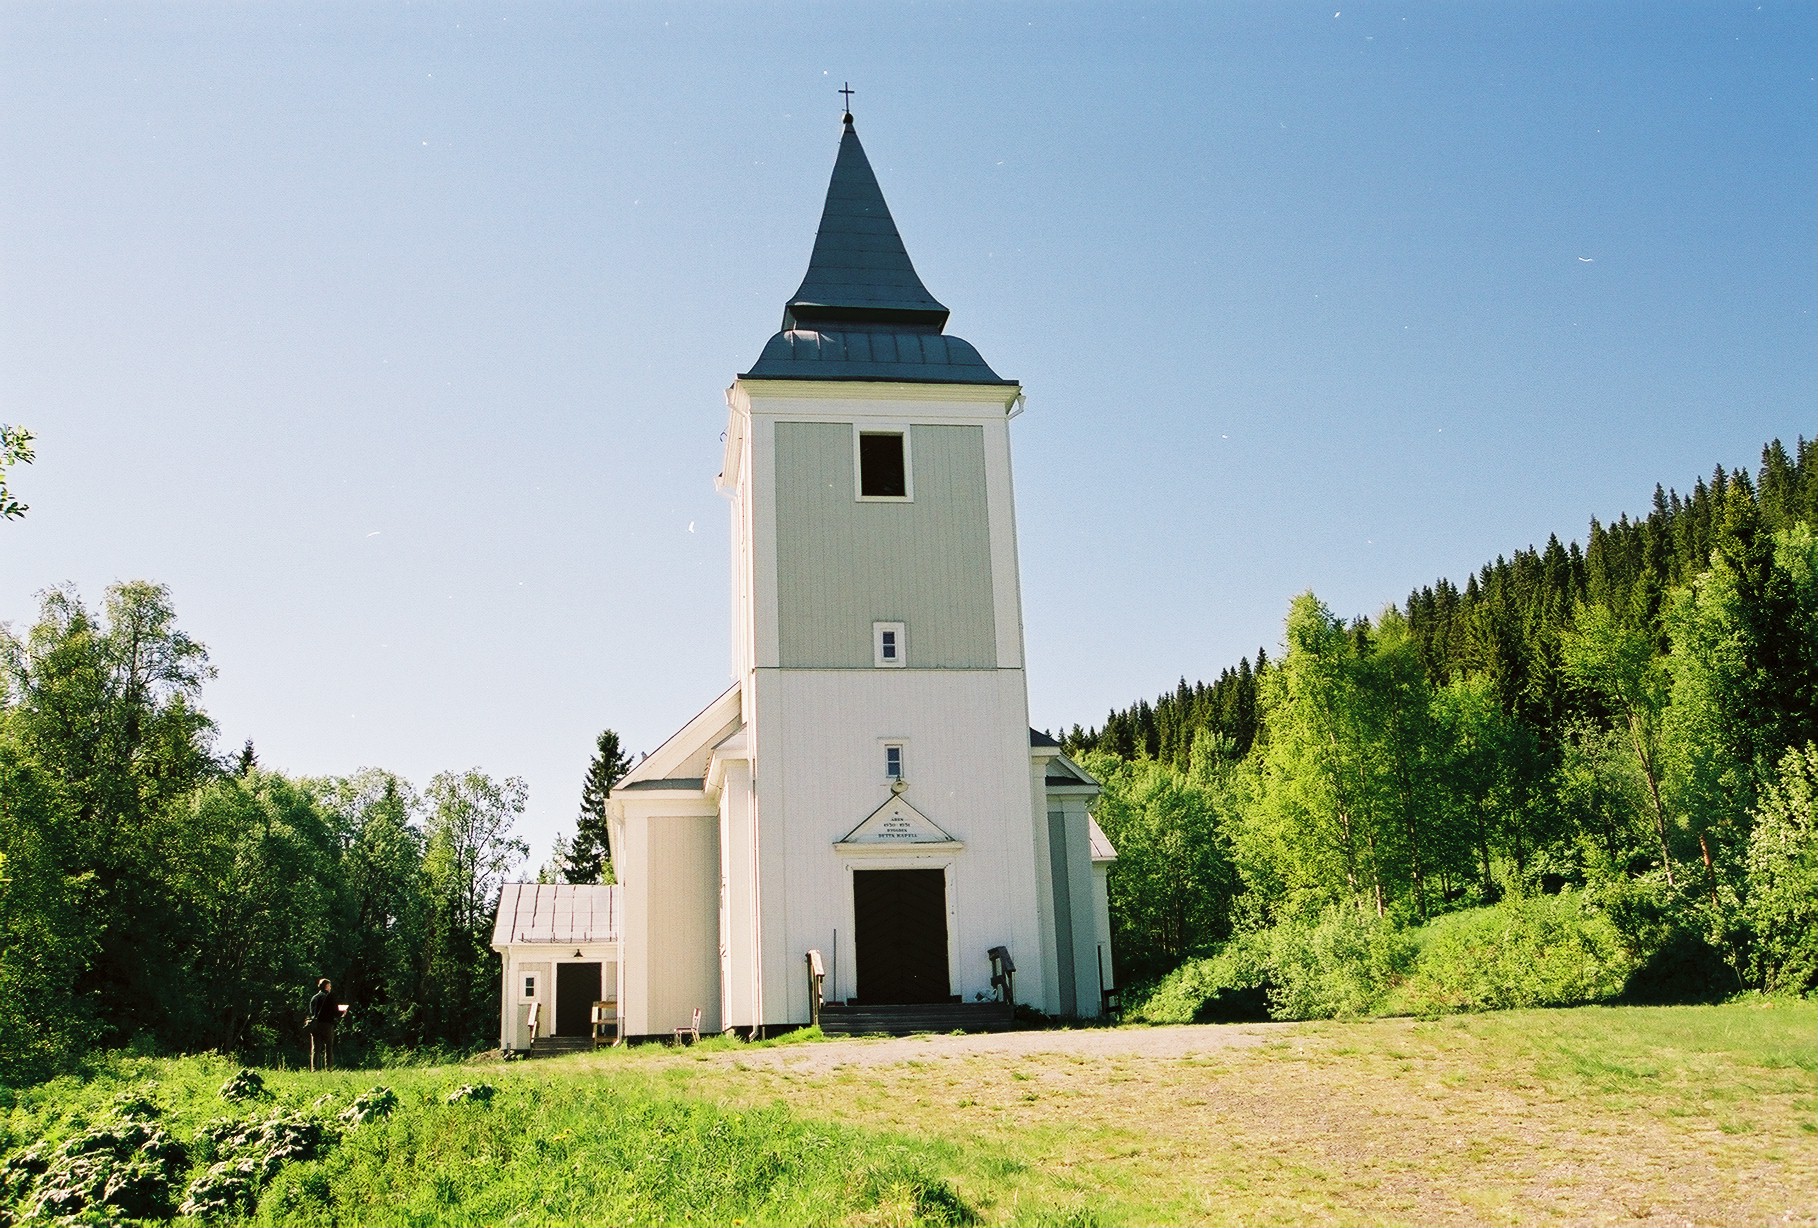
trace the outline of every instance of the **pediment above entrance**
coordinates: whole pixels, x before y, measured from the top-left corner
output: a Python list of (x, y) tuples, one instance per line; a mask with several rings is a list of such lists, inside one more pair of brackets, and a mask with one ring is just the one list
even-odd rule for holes
[(958, 849), (962, 844), (914, 807), (900, 794), (895, 794), (837, 842), (834, 847), (849, 851), (869, 851), (881, 848), (900, 848), (905, 847)]

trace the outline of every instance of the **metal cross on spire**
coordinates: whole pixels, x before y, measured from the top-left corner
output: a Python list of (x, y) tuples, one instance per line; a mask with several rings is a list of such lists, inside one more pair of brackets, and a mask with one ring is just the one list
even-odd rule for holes
[(851, 122), (852, 118), (850, 104), (850, 98), (856, 91), (852, 90), (848, 82), (844, 82), (842, 90), (836, 91), (842, 94), (845, 100), (844, 111), (844, 118), (847, 122)]

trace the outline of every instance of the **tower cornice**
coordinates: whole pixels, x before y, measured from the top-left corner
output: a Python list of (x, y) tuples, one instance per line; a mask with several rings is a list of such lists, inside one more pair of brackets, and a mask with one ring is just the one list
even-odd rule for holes
[(949, 406), (964, 412), (963, 407), (972, 407), (974, 412), (964, 416), (977, 417), (982, 409), (990, 416), (1011, 416), (1023, 398), (1021, 384), (959, 384), (905, 381), (749, 379), (741, 377), (727, 391), (727, 404), (733, 412), (779, 413), (796, 403), (819, 417), (830, 413), (829, 403), (838, 402), (841, 415), (901, 415), (905, 406)]

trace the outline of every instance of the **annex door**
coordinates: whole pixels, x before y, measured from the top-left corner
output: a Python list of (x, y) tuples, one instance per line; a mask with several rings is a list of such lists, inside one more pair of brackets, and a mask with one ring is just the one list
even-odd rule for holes
[(602, 964), (598, 962), (563, 962), (556, 965), (556, 1026), (553, 1034), (560, 1036), (591, 1036), (591, 1009), (593, 1002), (602, 998)]
[(950, 995), (945, 871), (940, 869), (855, 871), (853, 875), (858, 1001), (865, 1004), (947, 1003)]

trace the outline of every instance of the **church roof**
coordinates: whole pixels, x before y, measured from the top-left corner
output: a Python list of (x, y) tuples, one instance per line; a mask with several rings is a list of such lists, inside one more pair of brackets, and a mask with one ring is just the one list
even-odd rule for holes
[(782, 329), (771, 338), (745, 378), (816, 379), (1005, 384), (968, 341), (942, 334), (950, 312), (928, 292), (913, 266), (850, 118), (847, 114), (806, 276), (784, 309)]
[(995, 374), (969, 342), (927, 329), (916, 331), (876, 325), (841, 330), (787, 329), (774, 335), (744, 378), (824, 379), (999, 384), (1013, 384)]
[(648, 790), (671, 790), (702, 791), (704, 780), (701, 776), (679, 777), (657, 778), (635, 781), (621, 785), (619, 791)]

